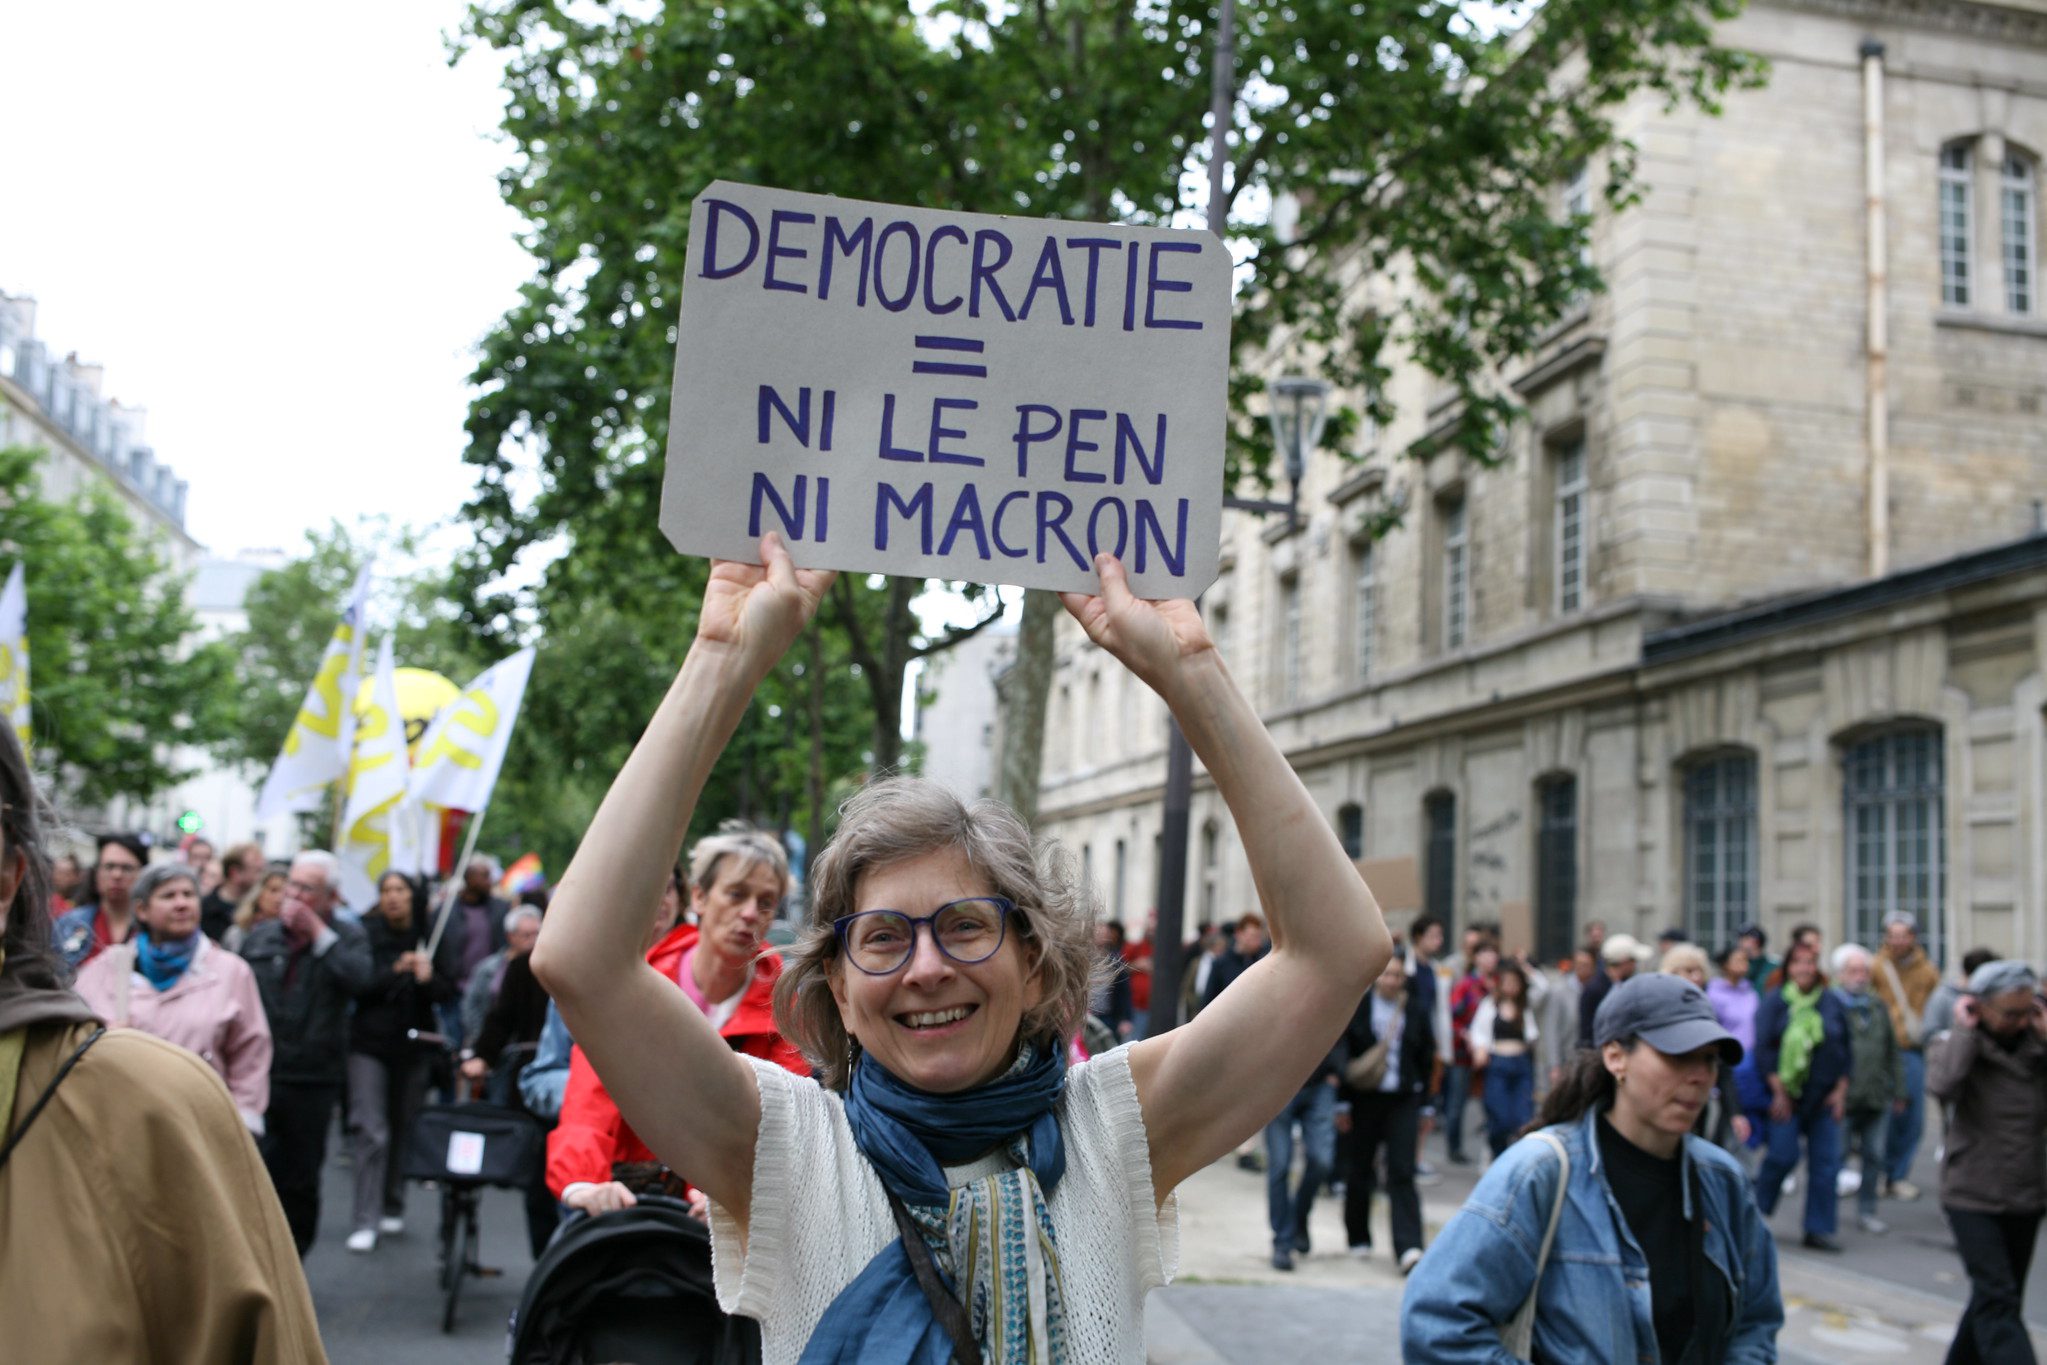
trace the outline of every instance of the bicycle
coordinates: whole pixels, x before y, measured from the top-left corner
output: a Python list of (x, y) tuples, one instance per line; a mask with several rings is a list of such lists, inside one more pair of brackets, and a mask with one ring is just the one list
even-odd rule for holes
[[(436, 1182), (442, 1199), (438, 1232), (439, 1284), (443, 1297), (442, 1332), (453, 1332), (463, 1283), (470, 1277), (499, 1277), (503, 1270), (481, 1265), (477, 1259), (481, 1190), (488, 1185), (520, 1187), (528, 1181), (541, 1158), (540, 1129), (531, 1117), (519, 1110), (463, 1098), (474, 1093), (474, 1085), (458, 1075), (451, 1091), (457, 1102), (425, 1106), (416, 1118), (406, 1146), (404, 1174), (410, 1178)], [(417, 1043), (449, 1050), (448, 1039), (437, 1034), (412, 1030), (407, 1035)]]

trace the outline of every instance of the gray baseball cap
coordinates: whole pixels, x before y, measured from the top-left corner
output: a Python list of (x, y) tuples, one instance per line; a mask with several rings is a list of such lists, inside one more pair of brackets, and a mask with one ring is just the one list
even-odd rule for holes
[(1743, 1058), (1743, 1046), (1720, 1024), (1705, 993), (1689, 980), (1671, 974), (1638, 975), (1613, 987), (1597, 1009), (1593, 1032), (1595, 1046), (1637, 1037), (1665, 1055), (1680, 1056), (1710, 1044), (1719, 1043), (1724, 1063), (1732, 1067)]

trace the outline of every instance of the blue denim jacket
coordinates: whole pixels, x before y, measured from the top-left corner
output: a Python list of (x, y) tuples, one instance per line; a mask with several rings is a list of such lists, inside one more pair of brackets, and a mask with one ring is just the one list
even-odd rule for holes
[(559, 1116), (571, 1059), (572, 1040), (557, 1007), (550, 1002), (536, 1052), (519, 1074), (517, 1082), (521, 1097), (528, 1111), (551, 1122)]
[[(1528, 1295), (1554, 1195), (1558, 1164), (1550, 1145), (1524, 1138), (1496, 1160), (1417, 1266), (1406, 1287), (1402, 1311), (1403, 1359), (1419, 1362), (1512, 1362), (1498, 1335)], [(1550, 1258), (1542, 1276), (1534, 1333), (1535, 1358), (1560, 1365), (1659, 1365), (1646, 1260), (1628, 1228), (1606, 1180), (1592, 1126), (1598, 1114), (1590, 1110), (1578, 1123), (1546, 1129), (1562, 1140), (1570, 1158), (1569, 1184)], [(1748, 1180), (1734, 1158), (1698, 1137), (1684, 1138), (1685, 1218), (1704, 1216), (1704, 1252), (1728, 1283), (1734, 1315), (1721, 1335), (1729, 1365), (1776, 1361), (1776, 1336), (1783, 1322), (1774, 1243), (1753, 1202)]]

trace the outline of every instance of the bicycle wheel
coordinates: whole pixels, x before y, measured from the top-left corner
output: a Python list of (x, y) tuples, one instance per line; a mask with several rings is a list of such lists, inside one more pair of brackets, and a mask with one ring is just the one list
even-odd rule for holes
[(466, 1276), (473, 1233), (473, 1209), (468, 1206), (468, 1199), (457, 1197), (450, 1210), (450, 1228), (447, 1234), (448, 1254), (443, 1269), (444, 1309), (441, 1329), (445, 1335), (453, 1332), (462, 1283)]

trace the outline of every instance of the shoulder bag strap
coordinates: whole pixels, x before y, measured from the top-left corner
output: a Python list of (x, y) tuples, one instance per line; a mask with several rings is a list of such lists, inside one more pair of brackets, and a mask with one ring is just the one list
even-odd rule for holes
[(129, 1027), (131, 1022), (131, 1007), (132, 975), (137, 969), (137, 950), (130, 944), (111, 945), (105, 952), (115, 956), (115, 964), (112, 973), (115, 996), (115, 1018), (111, 1021), (115, 1027)]
[(900, 1198), (892, 1191), (885, 1191), (896, 1224), (920, 1288), (952, 1344), (956, 1365), (982, 1365), (982, 1358), (965, 1306), (943, 1286), (922, 1232)]
[(1909, 1004), (1904, 987), (1887, 953), (1880, 950), (1876, 955), (1877, 963), (1881, 969), (1889, 989), (1888, 1011), (1895, 1034), (1905, 1027), (1909, 1017)]
[[(97, 1028), (69, 1056), (0, 1149), (0, 1168), (4, 1168), (12, 1153), (73, 1068), (90, 1048), (107, 1032), (103, 1026)], [(5, 1115), (0, 1115), (0, 1122), (4, 1122)]]
[(1519, 1360), (1531, 1360), (1533, 1331), (1541, 1280), (1560, 1221), (1570, 1174), (1570, 1161), (1566, 1147), (1552, 1132), (1542, 1132), (1532, 1136), (1552, 1147), (1558, 1159), (1557, 1182), (1547, 1223), (1536, 1262), (1535, 1276), (1526, 1298), (1514, 1316), (1501, 1331), (1502, 1345)]

